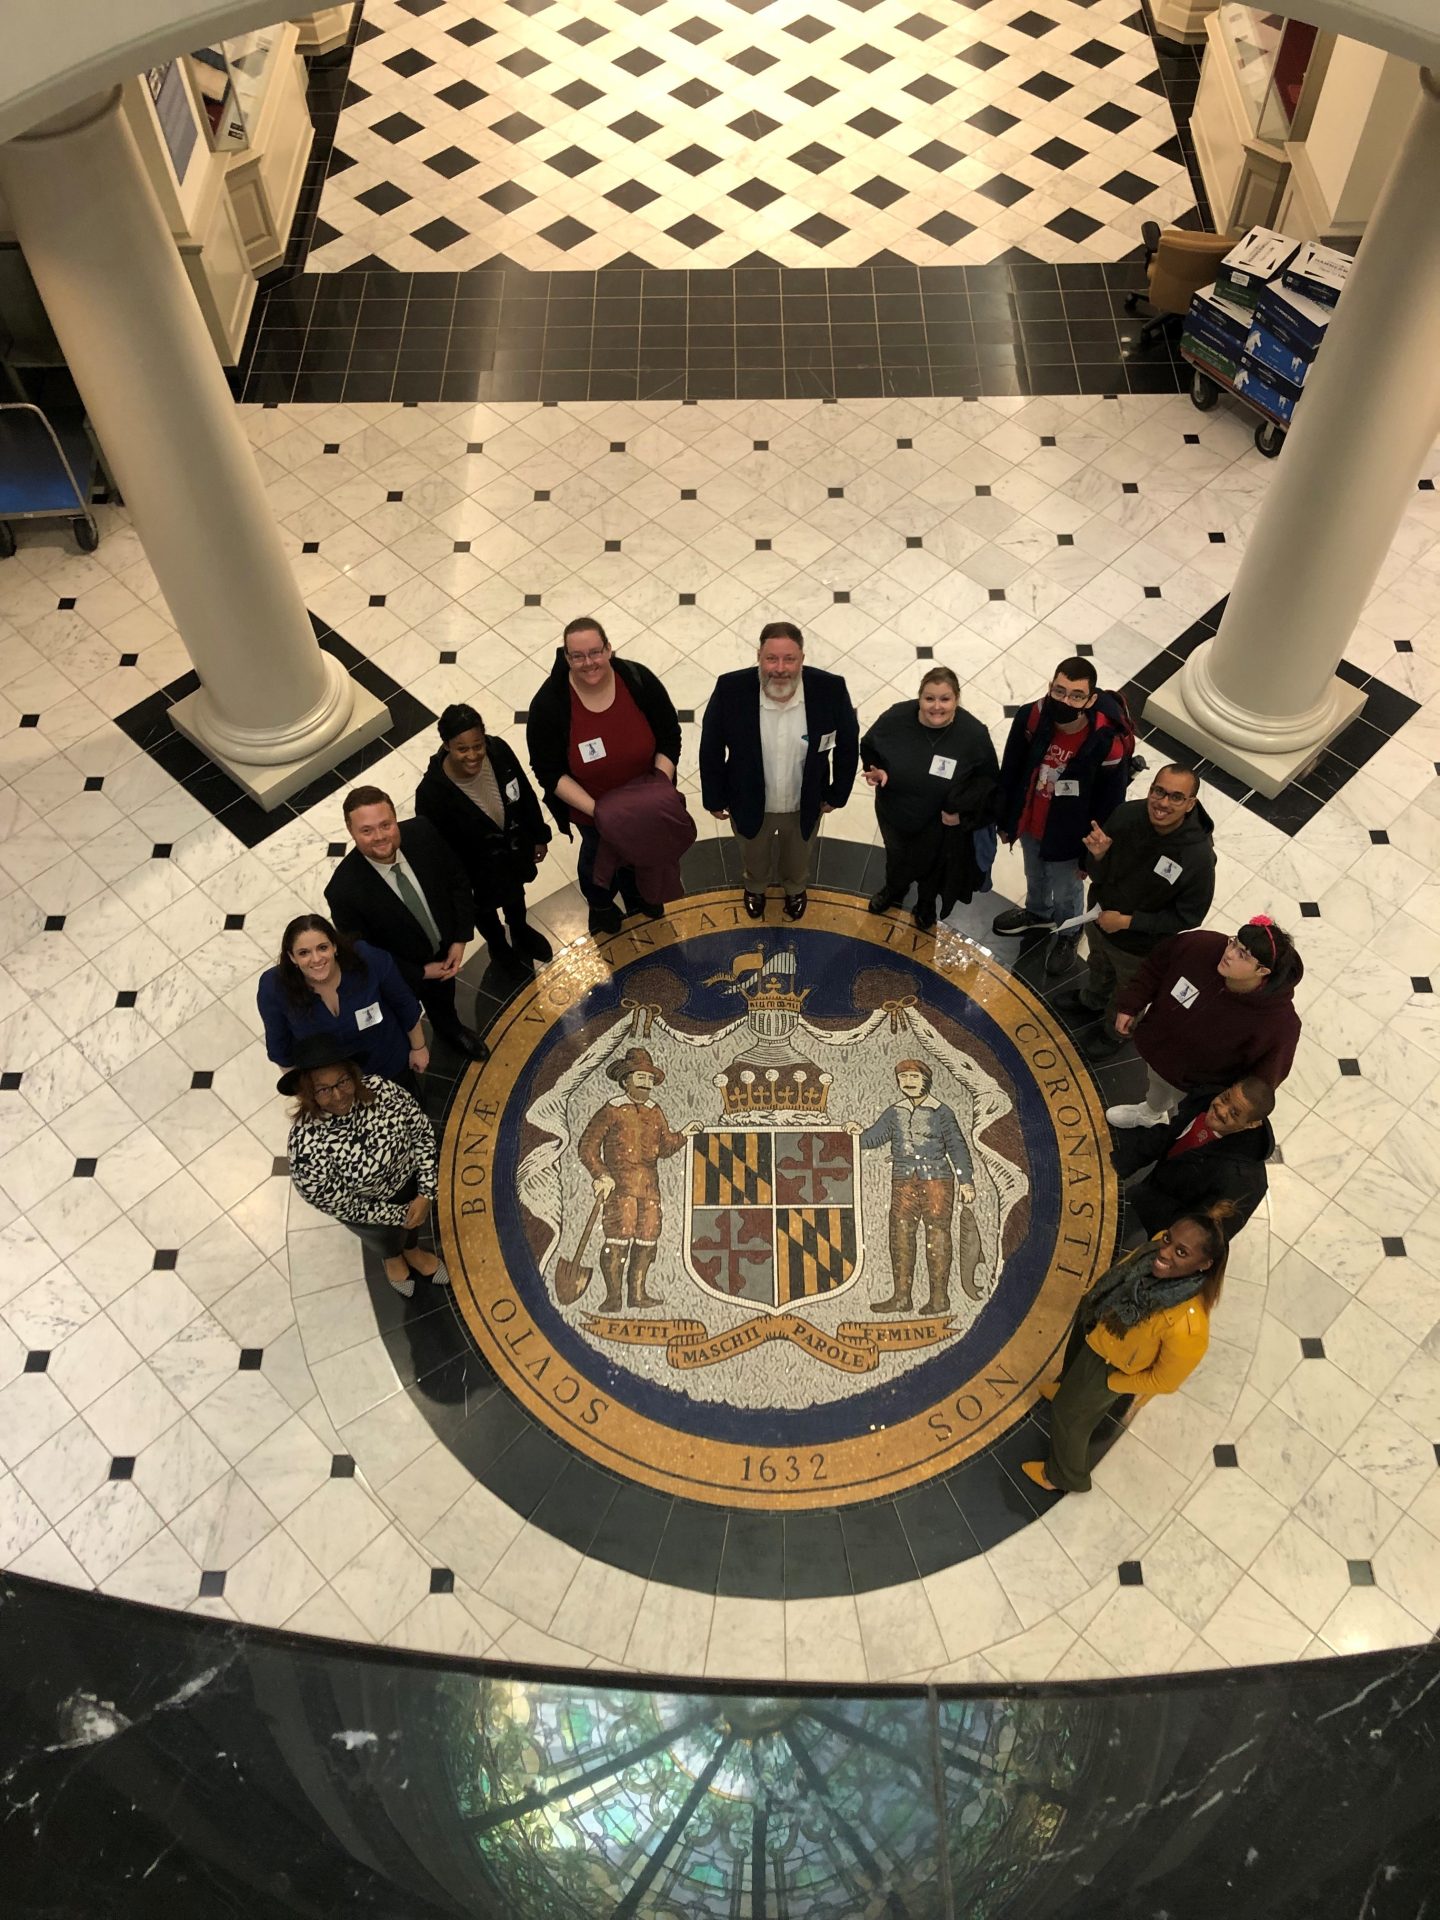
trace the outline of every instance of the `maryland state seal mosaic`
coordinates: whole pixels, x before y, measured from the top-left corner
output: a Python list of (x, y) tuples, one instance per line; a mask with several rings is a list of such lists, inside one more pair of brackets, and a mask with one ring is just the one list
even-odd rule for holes
[(467, 1077), (452, 1108), (442, 1154), (442, 1228), (458, 1305), (478, 1347), (506, 1390), (571, 1447), (621, 1476), (698, 1502), (781, 1511), (875, 1500), (944, 1473), (995, 1441), (1028, 1411), (1083, 1291), (1112, 1255), (1118, 1202), (1102, 1113), (1091, 1080), (1039, 1001), (981, 947), (866, 915), (850, 896), (815, 891), (803, 924), (756, 927), (731, 894), (689, 897), (659, 922), (562, 956), (491, 1030), (492, 1059)]

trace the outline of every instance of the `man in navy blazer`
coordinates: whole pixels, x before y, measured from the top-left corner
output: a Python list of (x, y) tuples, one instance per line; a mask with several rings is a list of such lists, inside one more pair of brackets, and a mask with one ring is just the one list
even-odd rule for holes
[(699, 754), (703, 803), (717, 819), (729, 818), (743, 849), (742, 878), (746, 913), (753, 919), (762, 918), (769, 881), (777, 877), (784, 893), (784, 916), (796, 922), (806, 911), (813, 834), (822, 815), (846, 804), (858, 768), (858, 720), (843, 677), (804, 665), (802, 634), (791, 622), (773, 622), (762, 628), (756, 670), (739, 670), (720, 676), (705, 710)]
[(376, 786), (352, 789), (344, 801), (345, 822), (354, 845), (339, 863), (324, 890), (337, 928), (387, 952), (429, 1016), (436, 1036), (467, 1058), (485, 1061), (490, 1050), (474, 1031), (462, 1025), (457, 1008), (455, 981), (474, 930), (474, 902), (469, 880), (436, 829), (424, 818), (399, 822), (390, 796)]

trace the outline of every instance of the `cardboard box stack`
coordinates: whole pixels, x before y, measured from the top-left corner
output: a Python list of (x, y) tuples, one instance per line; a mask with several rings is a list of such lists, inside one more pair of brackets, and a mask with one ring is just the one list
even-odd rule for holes
[(1262, 228), (1252, 229), (1222, 262), (1216, 284), (1194, 296), (1181, 346), (1190, 359), (1271, 416), (1288, 425), (1348, 274), (1349, 258), (1310, 242), (1300, 244)]

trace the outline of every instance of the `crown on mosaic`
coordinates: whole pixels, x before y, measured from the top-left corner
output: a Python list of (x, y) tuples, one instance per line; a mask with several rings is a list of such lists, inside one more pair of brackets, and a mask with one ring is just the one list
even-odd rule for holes
[(808, 1062), (790, 1062), (769, 1066), (741, 1058), (731, 1063), (724, 1073), (715, 1075), (726, 1118), (742, 1118), (747, 1115), (786, 1112), (818, 1116), (826, 1111), (832, 1076)]

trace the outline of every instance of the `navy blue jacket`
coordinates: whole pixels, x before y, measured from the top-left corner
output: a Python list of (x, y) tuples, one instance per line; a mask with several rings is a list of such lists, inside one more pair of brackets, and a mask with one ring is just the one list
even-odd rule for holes
[[(728, 811), (737, 833), (749, 839), (759, 832), (765, 812), (765, 783), (760, 727), (760, 676), (755, 667), (720, 675), (704, 713), (699, 756), (703, 804), (710, 812)], [(807, 749), (802, 775), (799, 828), (807, 840), (813, 833), (824, 804), (841, 808), (851, 793), (859, 761), (859, 723), (843, 677), (807, 665), (802, 670)]]
[[(1125, 730), (1124, 716), (1114, 697), (1102, 690), (1089, 714), (1092, 727), (1067, 767), (1065, 778), (1078, 782), (1079, 792), (1074, 796), (1052, 795), (1039, 852), (1045, 860), (1079, 860), (1092, 820), (1104, 822), (1124, 798), (1130, 770), (1128, 751), (1117, 765), (1106, 767), (1103, 763)], [(1001, 763), (997, 828), (1003, 838), (1013, 841), (1032, 784), (1051, 741), (1054, 724), (1043, 699), (1021, 710), (1013, 719)]]

